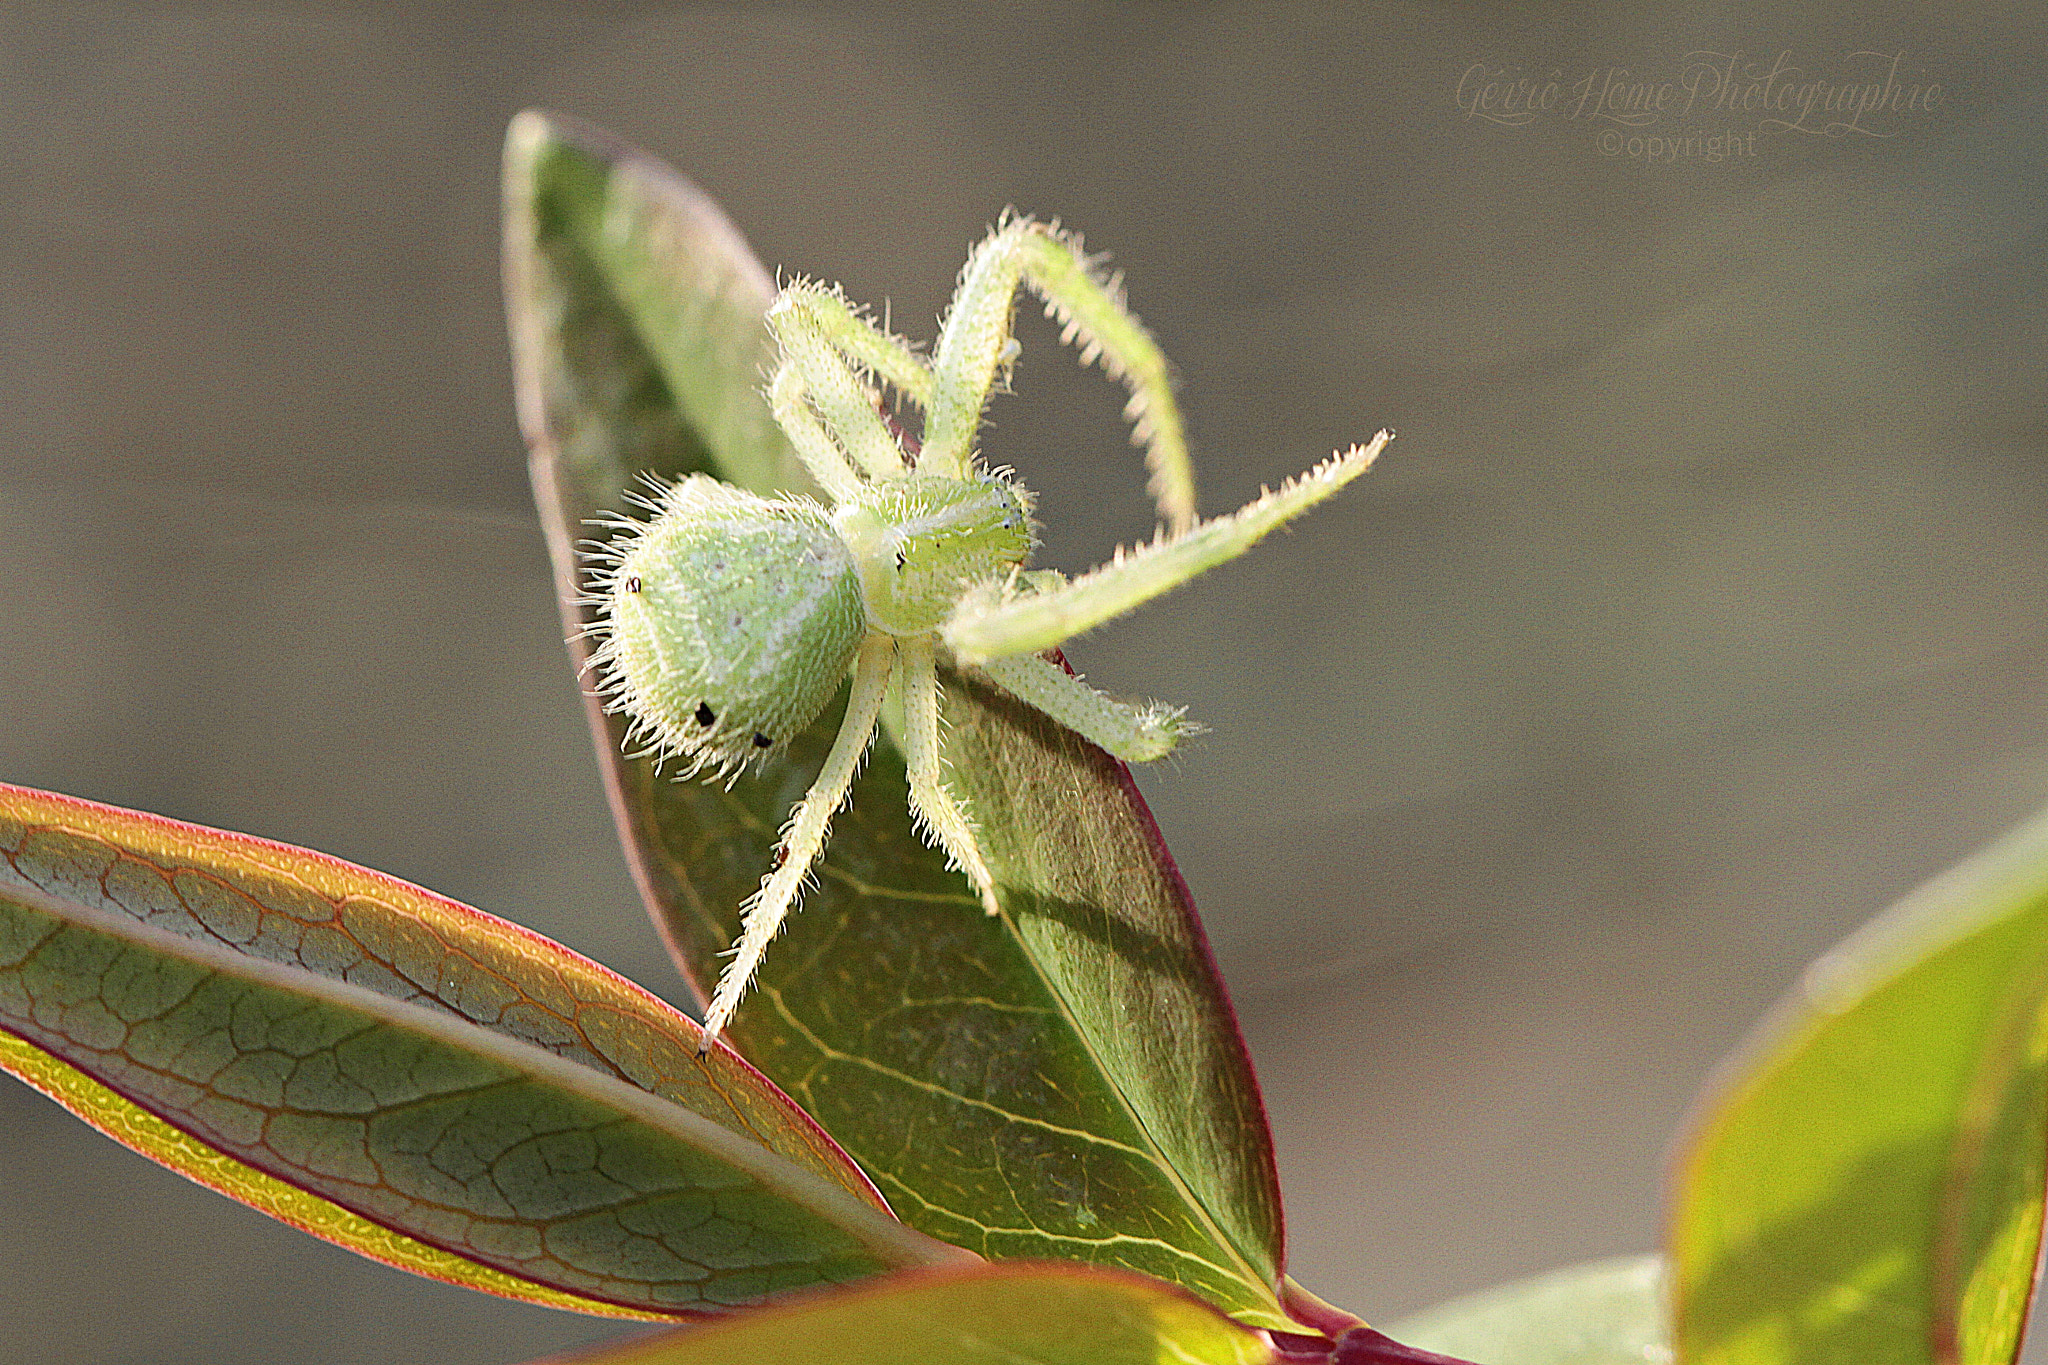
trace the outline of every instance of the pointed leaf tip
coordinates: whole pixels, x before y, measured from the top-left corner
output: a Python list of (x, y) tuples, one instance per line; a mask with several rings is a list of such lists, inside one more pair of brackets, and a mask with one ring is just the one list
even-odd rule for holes
[[(990, 1257), (1049, 1257), (1127, 1266), (1183, 1285), (1259, 1326), (1292, 1327), (1277, 1298), (1282, 1236), (1277, 1176), (1257, 1082), (1186, 891), (1125, 768), (1051, 723), (958, 675), (944, 677), (949, 770), (979, 829), (1007, 914), (982, 916), (964, 881), (911, 830), (901, 758), (881, 744), (836, 825), (817, 886), (776, 946), (729, 1035), (754, 1063), (786, 1086), (871, 1175), (912, 1226)], [(704, 192), (643, 154), (569, 122), (524, 120), (507, 148), (506, 276), (522, 417), (565, 602), (584, 593), (572, 546), (645, 473), (669, 479), (704, 468), (760, 494), (809, 486), (759, 392), (768, 356), (766, 273)], [(815, 775), (839, 718), (834, 707), (771, 768), (726, 790), (664, 780), (647, 763), (620, 758), (620, 727), (591, 710), (620, 828), (649, 907), (702, 995), (738, 930), (738, 907), (756, 887), (787, 812)]]

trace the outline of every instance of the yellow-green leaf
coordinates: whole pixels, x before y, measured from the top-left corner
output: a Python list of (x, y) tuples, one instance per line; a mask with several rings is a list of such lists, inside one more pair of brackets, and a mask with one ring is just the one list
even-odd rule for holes
[(958, 1258), (962, 1253), (902, 1228), (844, 1157), (787, 1099), (733, 1056), (697, 1057), (695, 1025), (654, 997), (532, 932), (321, 854), (57, 796), (0, 785), (0, 1063), (116, 1138), (202, 1183), (353, 1250), (420, 1273), (554, 1306), (653, 1319), (689, 1316), (751, 1302), (770, 1293)]
[(953, 1270), (909, 1272), (708, 1325), (654, 1334), (629, 1343), (556, 1359), (553, 1365), (733, 1365), (743, 1362), (833, 1361), (834, 1365), (1271, 1365), (1277, 1358), (1263, 1333), (1248, 1330), (1180, 1290), (1131, 1274), (1071, 1265), (1017, 1262)]
[(1815, 964), (1748, 1048), (1730, 1063), (1687, 1142), (1679, 1168), (1672, 1242), (1678, 1352), (1689, 1365), (2008, 1365), (2017, 1354), (2040, 1252), (2048, 1113), (2048, 820), (2040, 820), (1896, 906)]

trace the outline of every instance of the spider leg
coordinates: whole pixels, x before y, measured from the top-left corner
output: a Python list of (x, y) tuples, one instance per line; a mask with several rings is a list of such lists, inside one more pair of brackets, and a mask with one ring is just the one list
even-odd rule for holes
[(998, 368), (1010, 358), (1012, 311), (1016, 289), (1023, 283), (1047, 303), (1047, 313), (1062, 324), (1062, 341), (1080, 346), (1082, 364), (1097, 362), (1130, 393), (1124, 414), (1133, 424), (1133, 440), (1145, 447), (1150, 489), (1163, 519), (1175, 532), (1188, 530), (1195, 521), (1195, 488), (1182, 419), (1173, 396), (1169, 367), (1157, 344), (1128, 308), (1117, 277), (1102, 278), (1092, 269), (1078, 242), (1052, 226), (1021, 217), (1002, 224), (971, 253), (935, 350), (933, 388), (921, 460), (964, 478), (974, 437)]
[(1157, 539), (1060, 586), (1033, 594), (1017, 595), (998, 584), (987, 584), (965, 596), (941, 629), (941, 638), (964, 663), (979, 664), (993, 658), (1039, 652), (1121, 614), (1240, 554), (1265, 535), (1325, 499), (1366, 470), (1393, 434), (1382, 430), (1370, 444), (1333, 457), (1228, 516), (1201, 523), (1185, 534)]
[(988, 915), (1000, 913), (990, 873), (980, 853), (972, 825), (944, 783), (940, 757), (938, 718), (939, 692), (930, 637), (911, 636), (898, 641), (904, 724), (905, 756), (911, 807), (924, 827), (971, 881)]
[(906, 467), (904, 452), (882, 418), (876, 396), (835, 343), (815, 304), (821, 292), (815, 285), (794, 284), (785, 288), (767, 313), (767, 320), (778, 342), (785, 363), (800, 375), (802, 396), (808, 399), (858, 469), (875, 480), (903, 475)]
[(1126, 762), (1152, 761), (1167, 755), (1184, 736), (1200, 732), (1200, 726), (1185, 719), (1184, 709), (1155, 703), (1135, 704), (1113, 699), (1038, 654), (987, 659), (980, 666), (983, 672), (1004, 690)]
[(722, 971), (703, 1026), (698, 1052), (705, 1052), (723, 1030), (752, 979), (768, 945), (795, 904), (812, 865), (825, 844), (833, 814), (843, 804), (873, 735), (894, 663), (895, 641), (881, 632), (870, 632), (863, 642), (854, 669), (850, 695), (842, 724), (815, 782), (795, 808), (779, 843), (776, 864), (743, 910), (743, 931), (732, 957)]
[(805, 314), (810, 325), (855, 364), (865, 366), (922, 409), (930, 400), (932, 380), (929, 364), (902, 339), (883, 330), (846, 300), (841, 291), (801, 280), (786, 287), (782, 294), (790, 309)]
[(793, 362), (783, 361), (767, 390), (771, 411), (809, 472), (837, 505), (858, 496), (864, 480), (813, 412), (805, 394), (801, 375)]

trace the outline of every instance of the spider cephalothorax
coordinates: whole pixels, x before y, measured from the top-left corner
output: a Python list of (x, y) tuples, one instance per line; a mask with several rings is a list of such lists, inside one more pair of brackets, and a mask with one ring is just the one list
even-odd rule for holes
[[(820, 773), (786, 825), (775, 863), (744, 910), (744, 931), (706, 1015), (704, 1046), (723, 1030), (777, 929), (794, 905), (874, 732), (892, 678), (900, 688), (910, 804), (921, 825), (965, 874), (991, 915), (1001, 906), (968, 818), (944, 783), (935, 660), (943, 654), (1129, 762), (1161, 758), (1191, 728), (1179, 708), (1118, 702), (1089, 687), (1040, 654), (1228, 559), (1365, 471), (1391, 433), (1336, 456), (1225, 518), (1196, 521), (1192, 475), (1163, 355), (1124, 305), (1118, 286), (1097, 276), (1074, 238), (1027, 218), (1007, 218), (971, 253), (930, 361), (867, 320), (835, 290), (800, 280), (784, 288), (767, 315), (782, 357), (767, 394), (776, 419), (832, 505), (801, 497), (763, 498), (696, 474), (647, 502), (654, 516), (596, 551), (600, 689), (657, 752), (726, 778), (777, 750), (819, 716), (851, 669), (848, 709)], [(974, 443), (984, 404), (1016, 352), (1010, 319), (1020, 285), (1040, 295), (1070, 341), (1125, 384), (1165, 527), (1153, 541), (1073, 580), (1024, 570), (1034, 541), (1029, 493), (1004, 473), (983, 470)], [(903, 441), (882, 414), (878, 381), (924, 412), (921, 447)]]

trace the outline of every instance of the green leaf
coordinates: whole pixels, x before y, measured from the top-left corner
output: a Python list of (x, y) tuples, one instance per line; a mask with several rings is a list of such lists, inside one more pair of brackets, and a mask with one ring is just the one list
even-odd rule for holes
[[(947, 759), (981, 833), (1006, 913), (985, 918), (965, 884), (910, 829), (901, 759), (882, 743), (837, 822), (818, 886), (774, 950), (731, 1032), (737, 1047), (801, 1102), (870, 1173), (906, 1223), (991, 1257), (1058, 1258), (1129, 1267), (1178, 1283), (1256, 1325), (1289, 1326), (1275, 1296), (1282, 1242), (1277, 1182), (1257, 1084), (1185, 889), (1125, 768), (1031, 710), (947, 673)], [(703, 466), (757, 491), (809, 488), (756, 390), (772, 355), (761, 316), (772, 296), (769, 278), (707, 197), (664, 167), (575, 122), (531, 112), (514, 121), (507, 154), (507, 275), (518, 387), (542, 514), (568, 600), (581, 588), (572, 545), (644, 470), (670, 477)], [(779, 826), (816, 771), (838, 720), (836, 707), (776, 765), (730, 789), (671, 781), (619, 755), (620, 730), (591, 708), (629, 855), (655, 916), (701, 994), (738, 929), (738, 907), (768, 866)]]
[(1262, 1333), (1250, 1331), (1185, 1293), (1135, 1275), (1071, 1265), (1020, 1262), (904, 1274), (699, 1327), (662, 1332), (632, 1342), (555, 1359), (557, 1365), (733, 1365), (737, 1362), (825, 1361), (840, 1365), (1246, 1365), (1268, 1365), (1277, 1359)]
[(2048, 1115), (2048, 820), (2041, 820), (1914, 894), (1816, 963), (1747, 1048), (1728, 1064), (1716, 1093), (1700, 1114), (1680, 1162), (1672, 1239), (1678, 1345), (1693, 1365), (1771, 1365), (1792, 1361), (1876, 1365), (2005, 1365), (2016, 1356), (2040, 1250)]
[(1672, 1359), (1661, 1257), (1643, 1256), (1593, 1262), (1535, 1276), (1459, 1298), (1406, 1319), (1391, 1329), (1392, 1334), (1413, 1347), (1494, 1365), (1664, 1365)]
[(961, 1257), (892, 1220), (861, 1176), (785, 1097), (734, 1057), (697, 1057), (695, 1025), (649, 994), (538, 935), (389, 878), (304, 850), (24, 789), (0, 786), (0, 1064), (120, 1141), (201, 1183), (334, 1242), (404, 1269), (539, 1303), (619, 1316), (683, 1318), (748, 1303), (768, 1294)]

